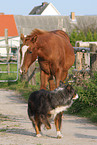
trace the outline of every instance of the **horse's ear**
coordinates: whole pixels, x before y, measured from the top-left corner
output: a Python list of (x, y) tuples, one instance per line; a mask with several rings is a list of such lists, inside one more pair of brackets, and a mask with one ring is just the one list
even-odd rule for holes
[(20, 39), (23, 41), (24, 40), (24, 36), (21, 32)]
[(66, 87), (66, 88), (69, 92), (71, 90), (71, 86), (68, 84)]
[(37, 35), (35, 35), (35, 36), (31, 38), (31, 40), (34, 44), (35, 43), (37, 39)]

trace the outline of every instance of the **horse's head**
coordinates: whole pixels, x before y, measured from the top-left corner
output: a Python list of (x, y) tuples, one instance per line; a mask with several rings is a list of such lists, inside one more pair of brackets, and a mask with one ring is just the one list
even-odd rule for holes
[(33, 37), (30, 35), (29, 35), (26, 37), (25, 38), (23, 34), (21, 34), (21, 39), (23, 43), (22, 47), (20, 48), (21, 60), (21, 64), (20, 73), (24, 74), (27, 73), (29, 66), (36, 60), (37, 56), (37, 47), (36, 43), (37, 39), (37, 36), (33, 36)]

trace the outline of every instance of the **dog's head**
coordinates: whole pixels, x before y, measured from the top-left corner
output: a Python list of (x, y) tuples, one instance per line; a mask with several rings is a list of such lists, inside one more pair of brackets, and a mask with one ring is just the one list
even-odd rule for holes
[(69, 105), (70, 102), (75, 100), (78, 99), (78, 95), (72, 86), (68, 84), (68, 85), (65, 86), (65, 93), (64, 91), (66, 98), (66, 99)]
[(72, 100), (74, 100), (78, 99), (78, 95), (73, 87), (69, 84), (65, 85), (67, 84), (61, 83), (60, 82), (60, 86), (56, 89), (57, 93), (58, 91), (60, 95), (62, 93), (64, 96), (64, 103), (69, 104), (70, 104)]

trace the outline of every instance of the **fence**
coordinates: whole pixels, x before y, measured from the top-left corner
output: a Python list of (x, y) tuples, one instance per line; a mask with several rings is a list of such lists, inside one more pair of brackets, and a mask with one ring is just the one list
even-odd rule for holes
[[(8, 53), (4, 53), (0, 55), (0, 82), (14, 82), (18, 80), (18, 52), (19, 48), (16, 46), (2, 45), (1, 44), (0, 48), (2, 48), (2, 50), (7, 48), (8, 49), (15, 49), (16, 53), (15, 54), (7, 52)], [(15, 75), (12, 75), (13, 74)]]
[[(78, 80), (80, 84), (82, 79), (83, 81), (83, 79), (86, 80), (89, 78), (94, 76), (94, 74), (97, 70), (97, 48), (96, 48), (97, 46), (95, 44), (91, 44), (88, 46), (90, 46), (89, 48), (81, 47), (74, 47), (75, 55), (75, 69), (72, 70), (73, 74), (72, 78), (73, 76), (73, 79), (75, 76), (75, 80), (78, 85)], [(73, 80), (72, 82), (74, 82), (74, 79)]]
[[(3, 40), (3, 44), (1, 40), (0, 49), (0, 82), (14, 82), (18, 80), (18, 66), (19, 54), (18, 56), (19, 52), (19, 46), (15, 45), (11, 45), (13, 44), (9, 45), (8, 42), (8, 29), (5, 29), (5, 39)], [(12, 51), (14, 52), (11, 52)]]

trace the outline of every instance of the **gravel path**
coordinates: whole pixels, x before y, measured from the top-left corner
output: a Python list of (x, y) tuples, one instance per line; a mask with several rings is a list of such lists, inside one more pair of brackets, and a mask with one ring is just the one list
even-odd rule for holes
[(62, 133), (64, 137), (61, 139), (57, 139), (56, 136), (56, 132), (53, 122), (52, 125), (52, 129), (47, 131), (47, 130), (44, 129), (44, 125), (42, 128), (43, 136), (40, 138), (35, 137), (35, 132), (29, 119), (28, 120), (27, 109), (27, 104), (22, 101), (19, 97), (15, 97), (18, 95), (19, 96), (16, 92), (12, 91), (7, 91), (0, 89), (0, 145), (97, 145), (97, 126), (91, 123), (86, 119), (78, 117), (67, 115), (65, 115), (63, 116)]

